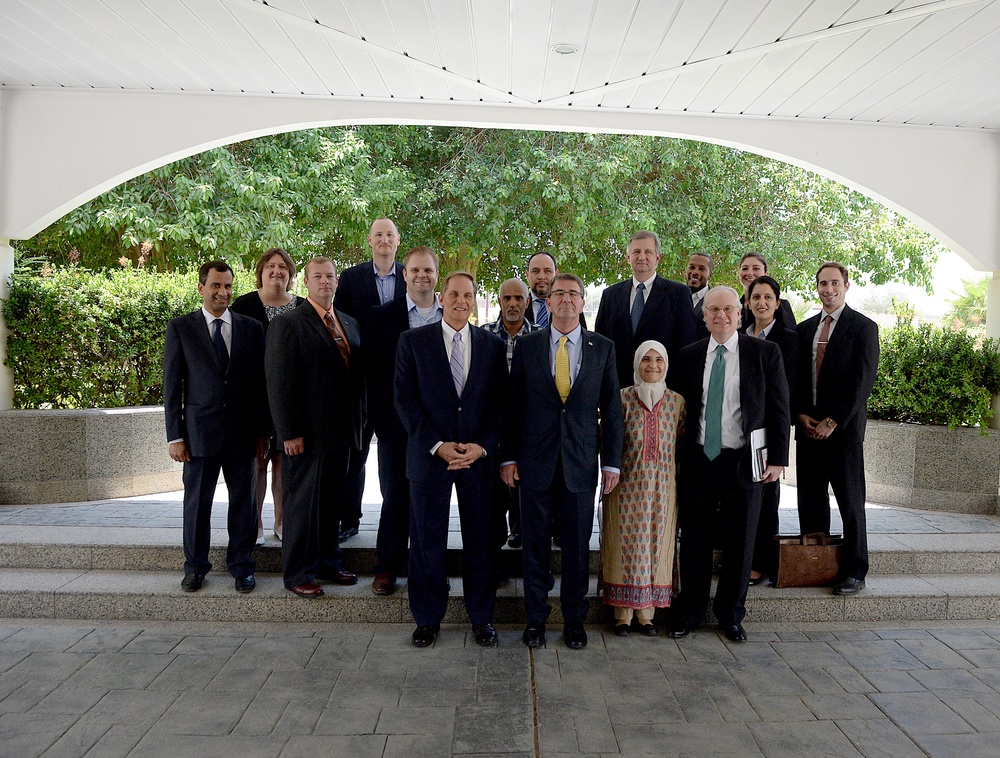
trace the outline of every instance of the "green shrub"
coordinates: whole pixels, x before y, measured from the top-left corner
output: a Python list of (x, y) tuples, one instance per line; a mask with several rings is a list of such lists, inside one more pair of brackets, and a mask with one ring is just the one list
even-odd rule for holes
[(992, 415), (992, 397), (1000, 392), (1000, 343), (996, 340), (981, 340), (963, 330), (944, 329), (926, 324), (915, 327), (905, 321), (893, 329), (884, 331), (881, 340), (881, 354), (876, 383), (868, 404), (869, 416), (880, 419), (943, 425), (953, 428), (961, 426), (979, 426), (985, 434)]
[[(162, 404), (162, 357), (166, 323), (172, 318), (199, 308), (202, 300), (197, 293), (197, 270), (167, 274), (132, 268), (94, 272), (75, 266), (52, 268), (47, 267), (36, 273), (21, 265), (12, 275), (10, 299), (3, 302), (3, 312), (8, 331), (6, 363), (14, 373), (14, 408), (86, 408)], [(241, 293), (254, 288), (253, 272), (237, 271), (234, 292)]]

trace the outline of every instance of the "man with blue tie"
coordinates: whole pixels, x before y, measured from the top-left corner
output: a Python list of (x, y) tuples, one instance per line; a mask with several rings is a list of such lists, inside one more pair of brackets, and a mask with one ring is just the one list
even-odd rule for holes
[(185, 564), (182, 590), (192, 592), (199, 590), (212, 564), (208, 562), (213, 498), (221, 469), (229, 492), (227, 565), (239, 593), (249, 593), (255, 588), (253, 550), (256, 540), (255, 448), (263, 444), (267, 427), (264, 374), (264, 336), (262, 326), (254, 319), (230, 312), (229, 305), (232, 298), (233, 271), (229, 265), (219, 260), (205, 263), (199, 271), (198, 293), (203, 297), (203, 308), (168, 322), (164, 351), (164, 405), (169, 456), (184, 465), (183, 542)]
[(527, 305), (525, 316), (526, 320), (540, 328), (548, 327), (549, 321), (549, 315), (546, 300), (551, 282), (558, 270), (554, 257), (549, 252), (533, 253), (528, 260), (526, 271), (526, 279), (529, 290), (530, 301)]
[(546, 622), (552, 610), (546, 596), (555, 584), (550, 565), (553, 516), (561, 534), (562, 570), (560, 599), (564, 625), (564, 643), (571, 649), (582, 649), (588, 643), (584, 623), (588, 612), (589, 544), (593, 526), (599, 455), (603, 474), (603, 493), (608, 493), (618, 484), (624, 433), (623, 416), (615, 365), (615, 347), (610, 341), (583, 328), (578, 321), (584, 307), (584, 285), (574, 274), (558, 274), (553, 278), (547, 302), (551, 318), (549, 327), (519, 338), (511, 366), (510, 405), (504, 429), (502, 477), (507, 486), (521, 486), (521, 496), (525, 608), (528, 621), (521, 640), (531, 648), (545, 645)]
[[(657, 266), (662, 256), (658, 236), (650, 231), (639, 231), (632, 235), (625, 254), (633, 275), (630, 279), (608, 287), (602, 294), (594, 329), (615, 343), (619, 384), (626, 387), (633, 383), (633, 356), (639, 345), (648, 340), (658, 341), (664, 346), (672, 358), (680, 348), (695, 341), (697, 334), (690, 289), (686, 286), (658, 275)], [(674, 367), (671, 360), (671, 375)]]
[(410, 484), (410, 552), (408, 574), (408, 601), (416, 624), (411, 643), (420, 648), (434, 643), (447, 607), (449, 590), (446, 562), (451, 493), (454, 486), (458, 500), (463, 548), (462, 577), (465, 603), (477, 645), (496, 646), (498, 636), (492, 623), (496, 588), (496, 554), (492, 494), (497, 473), (496, 457), (507, 378), (504, 342), (486, 330), (470, 326), (469, 319), (476, 305), (475, 279), (467, 272), (453, 272), (443, 282), (441, 299), (444, 320), (432, 325), (405, 331), (400, 335), (397, 349), (394, 385), (395, 406), (408, 435), (406, 469)]
[[(680, 563), (682, 589), (674, 609), (671, 636), (682, 639), (705, 620), (711, 587), (714, 539), (717, 528), (722, 534), (723, 560), (713, 606), (719, 629), (733, 643), (747, 640), (742, 624), (764, 483), (777, 481), (787, 463), (790, 421), (789, 392), (778, 345), (737, 332), (742, 308), (736, 290), (720, 285), (706, 293), (703, 311), (710, 337), (683, 348), (678, 352), (675, 387), (685, 399), (687, 410), (686, 430), (679, 446), (678, 467), (684, 472), (679, 491)], [(766, 435), (766, 465), (756, 482), (752, 462), (754, 433)]]

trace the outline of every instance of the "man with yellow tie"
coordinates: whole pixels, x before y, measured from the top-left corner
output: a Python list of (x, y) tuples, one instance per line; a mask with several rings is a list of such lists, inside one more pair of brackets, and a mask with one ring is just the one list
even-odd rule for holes
[(584, 285), (576, 275), (561, 273), (553, 278), (547, 300), (550, 322), (548, 328), (521, 337), (515, 347), (511, 369), (510, 409), (502, 443), (502, 479), (510, 486), (521, 487), (525, 604), (527, 624), (521, 639), (531, 648), (544, 645), (547, 620), (552, 608), (546, 599), (555, 582), (550, 566), (553, 516), (560, 532), (562, 555), (561, 607), (564, 620), (564, 642), (570, 649), (581, 649), (588, 643), (584, 623), (588, 611), (589, 555), (600, 454), (604, 494), (618, 485), (623, 439), (623, 420), (613, 342), (581, 327), (579, 319), (584, 307)]

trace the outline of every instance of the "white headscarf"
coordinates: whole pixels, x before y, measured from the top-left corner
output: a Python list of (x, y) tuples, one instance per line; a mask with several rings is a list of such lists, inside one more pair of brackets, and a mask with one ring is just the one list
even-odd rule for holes
[[(665, 377), (669, 361), (666, 349), (661, 343), (655, 340), (646, 340), (637, 349), (633, 358), (634, 378), (639, 398), (642, 404), (651, 411), (663, 396), (666, 390)], [(641, 359), (651, 350), (657, 352), (664, 360), (664, 374), (660, 381), (653, 383), (643, 382), (639, 370)]]

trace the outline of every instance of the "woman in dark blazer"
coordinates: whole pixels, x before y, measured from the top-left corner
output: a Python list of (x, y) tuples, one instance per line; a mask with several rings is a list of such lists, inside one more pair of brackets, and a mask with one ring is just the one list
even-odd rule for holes
[[(232, 303), (231, 311), (251, 317), (262, 323), (266, 336), (269, 322), (278, 314), (296, 308), (304, 299), (291, 293), (296, 273), (295, 263), (283, 248), (273, 247), (263, 253), (256, 266), (256, 282), (258, 289), (239, 297)], [(272, 492), (274, 503), (274, 535), (280, 542), (282, 535), (281, 449), (277, 446), (272, 424), (267, 448), (257, 458), (257, 545), (264, 545), (262, 507), (266, 491), (268, 462), (272, 464)]]
[[(784, 324), (785, 316), (783, 306), (787, 307), (787, 301), (781, 300), (779, 283), (768, 275), (760, 275), (748, 283), (746, 294), (747, 310), (753, 320), (745, 329), (747, 335), (764, 339), (774, 343), (779, 347), (789, 388), (794, 386), (797, 364), (798, 340), (796, 332)], [(750, 584), (759, 584), (767, 578), (776, 579), (777, 569), (777, 549), (773, 538), (778, 532), (778, 511), (780, 495), (780, 482), (764, 484), (761, 512), (757, 532), (750, 580)]]

